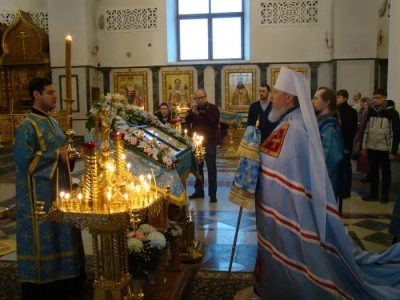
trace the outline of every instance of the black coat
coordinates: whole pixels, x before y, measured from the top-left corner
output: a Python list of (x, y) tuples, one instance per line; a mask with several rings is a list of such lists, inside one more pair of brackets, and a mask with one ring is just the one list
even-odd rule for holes
[(358, 117), (357, 112), (355, 109), (348, 105), (347, 101), (337, 106), (339, 113), (341, 122), (340, 129), (341, 129), (344, 141), (344, 149), (352, 152), (353, 148), (353, 142), (357, 131)]

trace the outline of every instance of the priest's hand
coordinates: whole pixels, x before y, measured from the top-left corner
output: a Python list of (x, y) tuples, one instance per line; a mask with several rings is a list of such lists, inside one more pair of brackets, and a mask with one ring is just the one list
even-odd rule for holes
[(368, 150), (365, 149), (361, 150), (361, 154), (362, 156), (366, 156), (367, 155), (367, 151)]

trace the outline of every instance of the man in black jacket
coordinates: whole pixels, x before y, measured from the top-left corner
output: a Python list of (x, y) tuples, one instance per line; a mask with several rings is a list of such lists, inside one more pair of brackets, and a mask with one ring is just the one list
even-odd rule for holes
[(272, 108), (272, 104), (269, 98), (270, 88), (268, 84), (264, 83), (260, 85), (259, 92), (260, 100), (254, 102), (250, 105), (248, 115), (247, 126), (255, 126), (258, 119), (259, 121), (259, 128), (261, 135), (261, 142), (264, 141), (280, 122), (272, 122), (268, 120), (268, 116)]
[(340, 127), (341, 129), (344, 141), (344, 163), (345, 173), (344, 184), (343, 189), (341, 194), (343, 199), (351, 197), (352, 171), (351, 158), (353, 147), (353, 143), (357, 130), (358, 117), (357, 116), (357, 111), (350, 106), (347, 102), (348, 98), (348, 90), (339, 90), (336, 94), (337, 97), (336, 101), (341, 123)]
[(383, 89), (378, 89), (373, 94), (374, 106), (368, 112), (367, 123), (364, 134), (361, 154), (365, 156), (368, 151), (368, 158), (370, 166), (370, 173), (371, 179), (370, 194), (362, 199), (365, 201), (371, 201), (378, 200), (379, 174), (379, 169), (381, 169), (382, 175), (382, 186), (380, 203), (388, 203), (388, 196), (391, 184), (391, 178), (390, 161), (394, 159), (397, 153), (400, 139), (400, 128), (399, 113), (395, 110), (393, 101), (387, 99), (387, 92)]

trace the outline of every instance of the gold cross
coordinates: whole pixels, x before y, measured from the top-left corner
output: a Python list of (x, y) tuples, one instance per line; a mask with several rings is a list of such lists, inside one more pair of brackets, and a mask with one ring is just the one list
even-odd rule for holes
[(26, 51), (25, 43), (24, 39), (32, 36), (27, 36), (26, 37), (25, 32), (21, 31), (20, 34), (21, 35), (16, 36), (16, 37), (21, 39), (22, 41), (22, 50), (24, 55), (26, 54), (25, 49)]

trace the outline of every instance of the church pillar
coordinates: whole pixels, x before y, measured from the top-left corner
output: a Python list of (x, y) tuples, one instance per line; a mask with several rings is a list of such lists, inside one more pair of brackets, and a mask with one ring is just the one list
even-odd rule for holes
[(154, 66), (152, 67), (151, 68), (152, 73), (153, 91), (153, 111), (154, 113), (158, 111), (158, 108), (160, 104), (159, 95), (159, 73), (160, 67), (158, 66)]
[(204, 70), (206, 67), (206, 65), (195, 65), (195, 67), (197, 70), (197, 83), (198, 89), (204, 89)]
[(337, 62), (338, 61), (334, 60), (332, 62), (332, 89), (336, 91), (337, 87)]
[(311, 97), (313, 98), (318, 88), (318, 70), (320, 63), (318, 62), (310, 62), (309, 64), (311, 71), (311, 77), (310, 75), (311, 83), (310, 81), (311, 89)]
[(390, 8), (389, 38), (388, 63), (388, 99), (395, 101), (397, 109), (400, 107), (400, 97), (399, 99), (400, 91), (399, 79), (400, 77), (400, 40), (398, 37), (400, 25), (400, 1), (391, 1)]
[(267, 69), (269, 64), (267, 63), (259, 63), (258, 65), (260, 69), (260, 84), (268, 83), (267, 82)]
[(105, 95), (108, 92), (110, 92), (110, 76), (111, 68), (101, 68), (100, 70), (102, 71), (103, 75), (103, 88)]
[(221, 75), (222, 65), (214, 65), (212, 66), (215, 72), (215, 105), (219, 107), (222, 107), (221, 98), (221, 91), (222, 87), (221, 82)]

